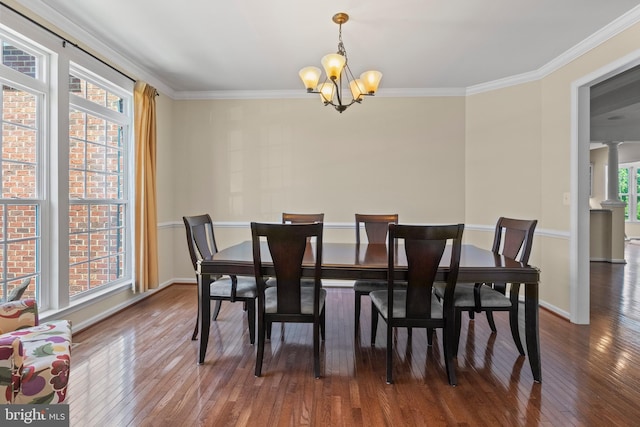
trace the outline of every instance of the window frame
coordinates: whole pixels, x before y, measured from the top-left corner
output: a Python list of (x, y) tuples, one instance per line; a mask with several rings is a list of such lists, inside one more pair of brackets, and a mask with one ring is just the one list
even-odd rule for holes
[[(49, 62), (49, 53), (36, 44), (27, 40), (20, 40), (0, 26), (0, 42), (8, 42), (13, 46), (37, 57), (36, 77), (32, 77), (0, 62), (0, 84), (28, 93), (34, 97), (36, 105), (36, 120), (33, 126), (35, 137), (35, 181), (34, 196), (30, 198), (4, 198), (0, 196), (0, 203), (3, 207), (2, 216), (7, 215), (8, 206), (35, 205), (35, 232), (33, 237), (36, 255), (34, 271), (8, 279), (8, 261), (3, 250), (0, 262), (3, 266), (3, 279), (0, 283), (3, 299), (8, 293), (8, 283), (12, 281), (27, 277), (36, 278), (33, 291), (35, 296), (42, 297), (43, 267), (43, 250), (48, 242), (43, 232), (42, 222), (46, 220), (48, 211), (47, 206), (46, 177), (45, 171), (47, 154), (45, 141), (48, 112), (48, 106), (46, 100), (49, 95), (49, 89), (46, 78)], [(3, 231), (2, 249), (9, 248), (13, 240), (7, 233), (7, 225), (4, 220), (2, 224)], [(43, 303), (46, 305), (48, 292), (44, 292)], [(24, 240), (19, 238), (15, 242)]]
[[(68, 91), (69, 95), (69, 105), (68, 112), (76, 110), (91, 116), (105, 120), (122, 128), (122, 136), (125, 140), (125, 163), (123, 177), (125, 181), (122, 198), (116, 199), (96, 199), (92, 198), (76, 199), (69, 198), (69, 207), (73, 204), (84, 204), (91, 208), (95, 203), (125, 205), (125, 219), (123, 252), (125, 257), (123, 276), (109, 284), (90, 287), (81, 293), (69, 296), (71, 301), (77, 300), (95, 293), (99, 293), (112, 286), (117, 286), (123, 283), (127, 285), (131, 284), (132, 278), (132, 258), (131, 254), (133, 237), (131, 232), (133, 200), (129, 197), (133, 190), (131, 184), (131, 169), (129, 160), (133, 155), (132, 147), (131, 126), (132, 94), (127, 95), (119, 88), (75, 63), (69, 63), (69, 76), (74, 76), (116, 95), (122, 99), (122, 112), (118, 112)], [(88, 236), (92, 235), (91, 226), (87, 229)]]
[(628, 169), (628, 193), (623, 193), (619, 191), (619, 195), (620, 200), (623, 200), (623, 196), (627, 196), (627, 207), (628, 217), (625, 217), (625, 222), (634, 223), (640, 223), (640, 219), (638, 219), (639, 207), (638, 198), (640, 194), (640, 186), (638, 183), (638, 178), (640, 171), (640, 162), (628, 162), (618, 164), (618, 175), (622, 169)]
[[(5, 66), (0, 67), (0, 76), (18, 88), (25, 88), (33, 92), (34, 85), (42, 95), (39, 119), (40, 145), (38, 155), (40, 214), (40, 284), (37, 295), (40, 317), (44, 318), (59, 313), (72, 311), (111, 295), (115, 292), (129, 291), (133, 284), (135, 260), (134, 255), (134, 166), (133, 93), (134, 83), (131, 79), (72, 45), (63, 43), (57, 36), (9, 10), (3, 10), (0, 19), (0, 33), (2, 38), (21, 48), (41, 54), (36, 79)], [(69, 72), (82, 73), (82, 77), (123, 98), (123, 110), (127, 117), (125, 131), (128, 142), (125, 166), (128, 180), (125, 190), (129, 206), (126, 219), (127, 233), (126, 250), (128, 267), (121, 281), (100, 287), (102, 292), (89, 293), (79, 298), (69, 298), (69, 113), (72, 103), (80, 102), (69, 95)]]

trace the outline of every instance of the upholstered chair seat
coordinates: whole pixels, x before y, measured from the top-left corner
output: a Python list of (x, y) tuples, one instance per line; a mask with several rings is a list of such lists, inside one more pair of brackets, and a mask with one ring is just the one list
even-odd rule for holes
[[(495, 290), (492, 288), (483, 284), (480, 287), (480, 302), (482, 306), (501, 307), (511, 307), (511, 303), (509, 298), (500, 292)], [(475, 284), (469, 283), (460, 283), (455, 287), (454, 298), (455, 307), (474, 308), (476, 303), (474, 293)], [(443, 283), (434, 283), (434, 292), (440, 299), (444, 298), (445, 284)]]
[[(250, 277), (237, 276), (237, 282), (235, 294), (236, 298), (256, 298), (257, 292), (254, 279)], [(210, 296), (214, 297), (231, 298), (232, 282), (231, 277), (224, 276), (216, 280), (210, 284)]]
[[(389, 318), (388, 290), (378, 290), (370, 293), (371, 302), (376, 306), (381, 315), (385, 318)], [(393, 318), (400, 319), (406, 318), (407, 292), (403, 290), (394, 290), (393, 309)], [(431, 318), (437, 319), (441, 319), (443, 315), (442, 306), (441, 302), (434, 297), (431, 302)]]
[[(306, 315), (313, 315), (314, 301), (314, 289), (310, 286), (302, 286), (300, 290), (301, 296), (300, 313)], [(265, 289), (265, 313), (277, 313), (277, 287), (269, 287)], [(320, 293), (319, 310), (322, 312), (324, 308), (326, 297), (326, 290), (321, 288)]]

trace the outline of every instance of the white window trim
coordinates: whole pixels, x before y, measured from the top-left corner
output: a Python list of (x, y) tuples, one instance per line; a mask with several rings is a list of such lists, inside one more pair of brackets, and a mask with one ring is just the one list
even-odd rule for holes
[(619, 163), (619, 169), (625, 168), (630, 169), (629, 180), (628, 206), (629, 218), (624, 221), (628, 223), (640, 223), (638, 219), (638, 210), (640, 207), (637, 202), (638, 198), (637, 177), (640, 172), (640, 162), (631, 162), (627, 163)]
[[(10, 41), (18, 47), (24, 47), (28, 50), (42, 53), (42, 80), (36, 84), (43, 100), (40, 128), (42, 142), (39, 160), (42, 186), (40, 190), (41, 208), (41, 241), (40, 264), (41, 284), (39, 292), (39, 308), (44, 312), (50, 313), (73, 310), (99, 299), (106, 294), (122, 291), (123, 286), (130, 285), (134, 276), (134, 183), (134, 163), (133, 99), (133, 81), (70, 44), (63, 44), (59, 38), (7, 9), (0, 8), (0, 29)], [(69, 245), (68, 222), (68, 160), (69, 94), (68, 87), (70, 63), (74, 64), (74, 73), (83, 72), (82, 77), (93, 82), (93, 76), (100, 76), (99, 84), (125, 100), (123, 109), (129, 120), (125, 125), (128, 132), (128, 185), (126, 197), (130, 204), (127, 220), (129, 227), (126, 251), (130, 256), (126, 280), (105, 287), (105, 291), (72, 302), (69, 297), (68, 277)], [(31, 93), (35, 89), (32, 79), (14, 70), (7, 69), (7, 79), (15, 83), (17, 88), (27, 88)], [(55, 210), (52, 206), (54, 194), (65, 194), (55, 200)], [(51, 279), (56, 283), (42, 284)]]

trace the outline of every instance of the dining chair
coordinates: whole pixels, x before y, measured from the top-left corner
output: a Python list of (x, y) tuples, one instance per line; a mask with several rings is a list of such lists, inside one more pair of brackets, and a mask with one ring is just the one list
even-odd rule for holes
[[(389, 224), (398, 224), (398, 214), (355, 214), (356, 245), (359, 249), (361, 242), (361, 227), (364, 226), (365, 231), (368, 243), (373, 244), (385, 244), (387, 239)], [(355, 316), (354, 323), (355, 327), (354, 334), (357, 336), (359, 332), (361, 305), (361, 298), (372, 291), (386, 289), (387, 283), (380, 280), (371, 280), (359, 279), (354, 282), (355, 304), (354, 312)]]
[[(215, 277), (209, 285), (209, 299), (217, 303), (212, 315), (213, 320), (217, 319), (222, 301), (237, 302), (243, 302), (244, 307), (247, 311), (250, 343), (254, 345), (255, 337), (255, 302), (257, 295), (256, 283), (253, 277), (231, 275)], [(197, 271), (198, 261), (211, 257), (218, 251), (213, 230), (213, 224), (210, 215), (182, 216), (185, 225), (188, 248), (199, 287), (203, 278)], [(200, 291), (198, 293), (198, 311), (192, 340), (197, 339), (201, 311)]]
[[(459, 343), (461, 324), (461, 311), (467, 311), (472, 319), (474, 312), (485, 312), (488, 322), (493, 333), (497, 331), (493, 316), (493, 311), (508, 311), (511, 332), (516, 346), (521, 355), (526, 355), (520, 338), (518, 314), (519, 310), (519, 283), (459, 283), (454, 294), (454, 304), (456, 311), (456, 339), (455, 344), (456, 354)], [(500, 217), (496, 224), (492, 252), (497, 255), (502, 255), (527, 264), (530, 256), (537, 220), (526, 220)], [(444, 297), (444, 286), (436, 283), (435, 292), (439, 298)]]
[[(261, 375), (264, 353), (266, 327), (273, 322), (313, 323), (313, 332), (314, 373), (316, 378), (320, 378), (320, 336), (324, 341), (326, 291), (321, 285), (322, 247), (323, 223), (291, 224), (268, 224), (251, 222), (251, 229), (255, 278), (258, 290), (258, 344), (255, 371), (256, 377)], [(263, 241), (270, 256), (275, 274), (276, 286), (266, 287), (265, 278), (269, 273), (263, 264), (262, 245)], [(314, 277), (314, 286), (302, 286), (302, 263), (313, 265)], [(308, 243), (310, 237), (315, 243), (315, 247)]]
[[(453, 300), (459, 268), (462, 237), (464, 224), (430, 226), (389, 224), (388, 247), (393, 247), (398, 243), (403, 243), (407, 261), (407, 283), (399, 287), (395, 277), (396, 251), (388, 250), (388, 271), (387, 290), (375, 290), (370, 293), (372, 308), (371, 345), (375, 346), (378, 318), (382, 317), (387, 326), (386, 371), (387, 384), (393, 383), (393, 369), (392, 365), (393, 347), (393, 327), (417, 327), (426, 328), (429, 336), (436, 327), (442, 329), (444, 358), (449, 384), (456, 385), (456, 378), (454, 361), (455, 315)], [(450, 249), (449, 268), (445, 275), (445, 295), (441, 302), (432, 293), (435, 278), (448, 242), (451, 242)]]
[[(317, 223), (323, 223), (324, 219), (324, 213), (311, 214), (307, 213), (286, 213), (282, 212), (282, 224), (294, 224)], [(314, 286), (314, 278), (302, 278), (302, 286)], [(275, 286), (275, 278), (271, 278), (267, 279), (266, 284), (267, 287), (271, 286)], [(271, 339), (271, 329), (272, 325), (268, 323), (266, 332), (267, 334), (267, 339)], [(284, 322), (281, 325), (281, 337), (284, 337)]]

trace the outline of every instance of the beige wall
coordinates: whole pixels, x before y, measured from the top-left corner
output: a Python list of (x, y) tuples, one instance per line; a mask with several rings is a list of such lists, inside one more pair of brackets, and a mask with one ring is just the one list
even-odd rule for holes
[(315, 97), (301, 100), (247, 100), (177, 101), (175, 107), (175, 144), (180, 146), (175, 159), (181, 170), (175, 178), (179, 190), (175, 203), (180, 215), (210, 212), (216, 221), (278, 221), (282, 211), (324, 212), (326, 222), (353, 222), (354, 212), (398, 212), (403, 221), (412, 222), (460, 221), (464, 219), (464, 169), (461, 160), (464, 156), (464, 97), (394, 99), (390, 98), (366, 99), (363, 105), (353, 106), (342, 114), (322, 106)]
[[(353, 240), (353, 229), (343, 226), (354, 222), (354, 213), (398, 213), (402, 221), (410, 223), (464, 222), (464, 166), (465, 134), (465, 101), (463, 97), (406, 98), (367, 98), (362, 105), (355, 105), (342, 114), (321, 105), (315, 97), (297, 100), (192, 100), (172, 101), (172, 147), (166, 146), (168, 163), (159, 162), (159, 192), (163, 182), (174, 187), (172, 204), (159, 207), (159, 222), (174, 221), (174, 227), (161, 227), (161, 238), (174, 248), (173, 261), (174, 277), (192, 280), (193, 274), (186, 252), (181, 216), (209, 212), (219, 225), (216, 230), (217, 243), (221, 248), (250, 238), (248, 223), (252, 221), (279, 221), (282, 212), (324, 212), (326, 224), (325, 238), (335, 241)], [(170, 252), (165, 257), (169, 262)]]
[(499, 216), (507, 216), (521, 218), (540, 218), (541, 151), (540, 146), (541, 135), (540, 86), (539, 82), (534, 82), (470, 96), (467, 99), (467, 133), (465, 159), (466, 180), (465, 193), (466, 206), (465, 219), (467, 223), (485, 225), (494, 224)]

